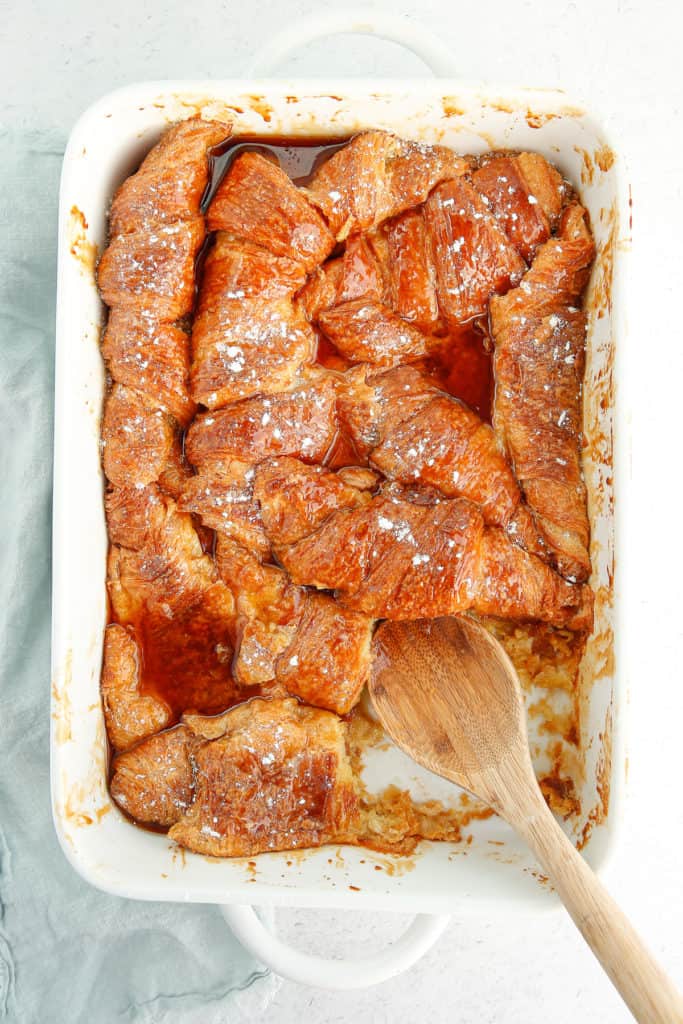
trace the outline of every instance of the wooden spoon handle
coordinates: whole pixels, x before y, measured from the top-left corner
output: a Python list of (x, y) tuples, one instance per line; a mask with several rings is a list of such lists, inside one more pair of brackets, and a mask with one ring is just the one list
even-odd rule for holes
[(629, 921), (558, 825), (539, 793), (539, 799), (533, 802), (531, 813), (514, 815), (513, 825), (532, 849), (582, 935), (595, 954), (639, 1024), (680, 1024), (683, 1020), (683, 998), (648, 950)]

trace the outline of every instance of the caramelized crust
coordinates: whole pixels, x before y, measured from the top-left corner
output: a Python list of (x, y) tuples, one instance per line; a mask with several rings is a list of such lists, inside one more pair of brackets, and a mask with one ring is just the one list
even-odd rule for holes
[(195, 317), (192, 333), (193, 360), (191, 374), (191, 392), (194, 400), (213, 410), (238, 400), (261, 392), (274, 393), (287, 390), (293, 385), (303, 364), (310, 361), (315, 351), (316, 340), (308, 322), (298, 308), (287, 298), (277, 300), (254, 298), (228, 301), (220, 307), (208, 310)]
[[(101, 686), (107, 732), (114, 752), (110, 793), (126, 813), (201, 855), (240, 856), (333, 843), (415, 843), (418, 837), (454, 838), (405, 795), (386, 793), (361, 804), (347, 749), (347, 721), (367, 680), (374, 622), (475, 612), (488, 620), (546, 623), (547, 637), (579, 636), (592, 626), (588, 521), (580, 455), (585, 318), (579, 308), (595, 251), (584, 213), (556, 170), (538, 154), (489, 154), (477, 161), (376, 130), (363, 132), (315, 169), (308, 189), (297, 188), (277, 164), (252, 151), (236, 156), (208, 208), (209, 243), (202, 208), (213, 164), (212, 148), (228, 136), (229, 126), (193, 118), (169, 130), (113, 198), (110, 243), (97, 268), (102, 298), (112, 308), (101, 348), (111, 380), (102, 426), (111, 624), (106, 628)], [(493, 431), (461, 398), (489, 416), (493, 360), (481, 337), (488, 314), (494, 346), (495, 406)]]
[(238, 635), (233, 672), (240, 685), (251, 686), (275, 679), (275, 662), (277, 657), (289, 644), (297, 628), (305, 594), (292, 584), (285, 572), (273, 565), (263, 564), (253, 553), (219, 533), (217, 540), (215, 559), (220, 576), (233, 593), (238, 617)]
[(526, 324), (516, 323), (511, 330), (497, 333), (496, 372), (501, 385), (497, 391), (494, 421), (503, 438), (517, 477), (558, 570), (569, 577), (584, 581), (590, 573), (589, 534), (585, 486), (581, 473), (582, 424), (581, 420), (580, 383), (582, 379), (585, 337), (585, 318), (582, 312), (549, 315), (539, 320), (529, 318)]
[(182, 493), (188, 481), (192, 476), (192, 471), (185, 458), (183, 450), (183, 444), (180, 434), (176, 433), (169, 455), (159, 479), (160, 486), (164, 492), (177, 500)]
[(160, 611), (171, 619), (183, 609), (192, 606), (218, 578), (211, 559), (203, 551), (189, 515), (177, 511), (175, 504), (170, 498), (164, 498), (164, 515), (155, 523), (155, 527), (146, 538), (144, 546), (136, 550), (112, 547), (110, 561), (110, 594), (115, 613), (120, 620), (130, 620), (144, 607)]
[(593, 247), (580, 207), (572, 206), (565, 211), (560, 238), (542, 246), (519, 288), (491, 304), (491, 323), (496, 345), (495, 368), (497, 384), (494, 417), (494, 427), (506, 451), (555, 565), (563, 575), (583, 582), (590, 574), (589, 531), (585, 485), (581, 473), (582, 424), (581, 419), (581, 384), (583, 380), (586, 316), (572, 304), (578, 302), (593, 259)]
[(546, 216), (553, 231), (557, 228), (567, 195), (567, 188), (559, 172), (540, 154), (528, 152), (521, 152), (515, 159), (521, 173), (529, 187), (530, 194), (534, 196)]
[(110, 312), (102, 345), (102, 353), (113, 381), (145, 393), (149, 398), (155, 400), (161, 409), (171, 414), (183, 427), (191, 420), (196, 408), (188, 389), (189, 363), (189, 337), (185, 331), (169, 323), (161, 323), (148, 316), (126, 309), (114, 309)]
[[(346, 747), (345, 725), (334, 714), (298, 704), (295, 700), (256, 700), (228, 712), (222, 719), (224, 734), (198, 746), (193, 757), (196, 774), (195, 799), (186, 814), (171, 828), (170, 837), (192, 851), (215, 856), (252, 856), (261, 852), (316, 846), (349, 838), (358, 822), (358, 801)], [(201, 721), (188, 719), (191, 729), (201, 728)], [(215, 736), (219, 722), (210, 723), (211, 736)]]
[(123, 385), (115, 384), (106, 399), (102, 429), (103, 464), (105, 473), (110, 482), (117, 486), (143, 486), (158, 480), (170, 455), (175, 435), (175, 428), (173, 419), (157, 407), (155, 402), (142, 393)]
[(536, 620), (549, 622), (578, 631), (591, 631), (593, 620), (593, 594), (589, 587), (570, 583), (552, 571), (539, 559), (511, 543), (502, 531), (491, 528), (484, 532), (480, 552), (473, 607), (479, 614), (518, 620)]
[(503, 292), (519, 280), (525, 268), (524, 262), (512, 246), (477, 191), (463, 179), (455, 179), (437, 187), (424, 206), (431, 247), (439, 307), (449, 326), (457, 326), (485, 313), (489, 298), (496, 293)]
[(595, 253), (594, 244), (586, 223), (586, 211), (578, 204), (572, 204), (563, 212), (559, 235), (540, 247), (532, 265), (520, 282), (519, 287), (510, 291), (504, 296), (493, 298), (491, 304), (491, 316), (494, 332), (513, 317), (543, 317), (578, 305), (589, 277), (592, 263)]
[(113, 236), (99, 263), (98, 270), (98, 283), (103, 300), (108, 306), (132, 311), (137, 315), (144, 313), (160, 322), (173, 323), (192, 312), (194, 300), (194, 272), (195, 260), (205, 235), (203, 218), (199, 216), (192, 219), (157, 225), (145, 225), (126, 234)]
[(199, 214), (201, 200), (208, 183), (210, 149), (231, 136), (231, 125), (204, 120), (194, 116), (169, 129), (147, 156), (136, 173), (127, 178), (113, 198), (110, 215), (110, 231), (112, 236), (137, 231), (145, 222), (172, 223), (183, 220), (190, 220)]
[(208, 461), (238, 459), (255, 462), (273, 455), (292, 454), (313, 461), (321, 461), (334, 441), (337, 428), (334, 384), (332, 380), (322, 377), (291, 391), (276, 395), (255, 397), (229, 406), (216, 412), (197, 416), (187, 434), (185, 450), (191, 462), (198, 466)]
[(315, 347), (315, 339), (303, 315), (292, 303), (291, 296), (306, 281), (302, 265), (286, 257), (276, 255), (258, 246), (219, 232), (214, 246), (206, 260), (192, 336), (193, 361), (191, 379), (194, 398), (213, 409), (260, 391), (277, 392), (291, 386), (303, 363), (312, 357)]
[(380, 302), (386, 302), (389, 296), (386, 263), (378, 259), (377, 250), (379, 239), (374, 235), (356, 235), (347, 240), (342, 258), (342, 277), (337, 296), (337, 304), (364, 297), (375, 299)]
[(194, 791), (193, 767), (189, 756), (193, 738), (192, 734), (183, 724), (142, 741), (133, 749), (114, 759), (110, 789), (112, 797), (127, 814), (146, 824), (160, 826), (170, 826), (180, 819), (192, 802)]
[(138, 646), (132, 633), (117, 624), (107, 626), (105, 631), (101, 691), (107, 733), (113, 748), (117, 751), (126, 750), (140, 740), (166, 727), (171, 719), (171, 711), (166, 702), (152, 695), (141, 693), (140, 656)]
[(260, 686), (260, 691), (282, 695), (286, 694), (287, 690), (275, 685), (276, 671), (276, 662), (279, 655), (290, 643), (296, 631), (296, 621), (276, 623), (272, 614), (268, 614), (265, 618), (240, 619), (238, 626), (236, 653), (233, 663), (233, 671), (235, 678), (241, 686)]
[(111, 788), (112, 796), (125, 811), (144, 823), (171, 827), (170, 837), (192, 851), (217, 856), (250, 856), (263, 852), (351, 840), (359, 824), (358, 799), (346, 749), (346, 727), (334, 714), (302, 706), (292, 699), (253, 700), (216, 719), (189, 714), (182, 725), (152, 737), (115, 760)]
[[(472, 184), (482, 196), (511, 243), (526, 262), (530, 262), (538, 246), (547, 240), (550, 234), (550, 221), (543, 204), (533, 193), (517, 157), (502, 156), (486, 161), (472, 177)], [(545, 189), (540, 198), (545, 199)], [(561, 181), (560, 176), (554, 172)]]
[(312, 323), (316, 323), (320, 314), (336, 305), (343, 280), (343, 257), (337, 257), (328, 261), (313, 271), (306, 284), (297, 295), (297, 301), (306, 318)]
[(154, 530), (158, 530), (167, 511), (160, 488), (157, 484), (137, 486), (133, 484), (120, 487), (109, 486), (105, 494), (105, 510), (108, 534), (111, 544), (138, 550), (143, 547)]
[(274, 454), (291, 453), (307, 459), (321, 460), (331, 448), (337, 433), (334, 383), (331, 379), (322, 377), (299, 389), (282, 395), (249, 399), (212, 414), (198, 417), (186, 437), (186, 452), (200, 471), (187, 482), (180, 503), (181, 507), (199, 515), (203, 523), (265, 558), (270, 554), (270, 547), (262, 527), (259, 507), (253, 496), (253, 465)]
[(340, 388), (340, 420), (352, 439), (356, 451), (387, 478), (408, 486), (427, 487), (446, 497), (465, 497), (481, 506), (487, 524), (504, 527), (514, 542), (544, 558), (546, 553), (528, 509), (523, 505), (520, 489), (509, 465), (500, 450), (493, 430), (463, 403), (439, 391), (426, 376), (413, 367), (402, 367), (366, 375), (365, 371), (348, 371)]
[(384, 131), (369, 131), (358, 135), (348, 144), (333, 154), (316, 172), (308, 188), (304, 190), (312, 201), (322, 210), (337, 240), (345, 240), (349, 235), (376, 227), (384, 220), (424, 201), (438, 182), (463, 174), (468, 168), (467, 162), (446, 148), (408, 141)]
[(338, 409), (341, 426), (351, 439), (356, 450), (361, 458), (366, 459), (374, 448), (378, 446), (393, 428), (428, 404), (435, 395), (439, 393), (433, 382), (417, 369), (409, 365), (381, 371), (365, 365), (349, 369), (338, 382)]
[(397, 315), (383, 303), (364, 298), (341, 303), (319, 315), (318, 320), (323, 331), (341, 353), (354, 363), (365, 362), (379, 366), (394, 365), (407, 359), (415, 359), (428, 353), (431, 347), (429, 338)]
[(207, 223), (209, 231), (225, 231), (263, 247), (275, 255), (287, 257), (300, 263), (307, 273), (321, 263), (334, 247), (334, 239), (317, 210), (308, 202), (303, 192), (295, 187), (289, 178), (278, 166), (255, 152), (246, 152), (237, 157), (221, 184), (208, 210)]
[(439, 313), (434, 280), (434, 271), (422, 208), (407, 211), (367, 235), (353, 235), (347, 241), (343, 255), (328, 261), (316, 270), (298, 296), (305, 314), (311, 322), (316, 322), (322, 314), (340, 304), (362, 298), (388, 306), (399, 316), (427, 334), (444, 330)]
[(493, 430), (464, 405), (455, 399), (443, 395), (434, 397), (423, 409), (402, 422), (384, 438), (371, 454), (370, 463), (388, 478), (406, 484), (424, 484), (436, 488), (446, 497), (464, 497), (481, 506), (487, 523), (504, 527), (513, 520), (521, 500), (519, 488), (510, 468), (497, 446)]
[(254, 472), (252, 463), (229, 459), (216, 459), (203, 464), (197, 473), (189, 478), (179, 499), (179, 508), (199, 515), (204, 526), (217, 531), (263, 557), (267, 557), (270, 552), (270, 546), (263, 530), (259, 508), (253, 497), (253, 480)]
[(239, 619), (237, 652), (233, 668), (236, 677), (242, 685), (250, 686), (271, 681), (287, 692), (317, 706), (345, 715), (358, 702), (369, 668), (372, 621), (365, 616), (341, 609), (330, 597), (307, 591), (292, 584), (287, 573), (275, 566), (262, 563), (247, 550), (219, 535), (216, 550), (216, 563), (222, 578), (233, 591)]
[(331, 710), (340, 715), (346, 715), (358, 702), (367, 679), (370, 667), (373, 620), (367, 616), (341, 607), (329, 596), (312, 592), (305, 592), (305, 598), (296, 630), (289, 644), (279, 655), (275, 663), (275, 677), (288, 693), (298, 697), (310, 704)]
[(387, 224), (385, 230), (388, 251), (387, 258), (391, 282), (391, 306), (398, 315), (412, 323), (421, 330), (430, 333), (440, 328), (441, 323), (436, 292), (434, 268), (431, 259), (430, 249), (423, 208), (407, 211)]
[(366, 235), (356, 235), (348, 239), (342, 256), (329, 260), (322, 266), (316, 269), (306, 285), (299, 293), (298, 299), (305, 314), (311, 322), (316, 322), (323, 313), (339, 304), (362, 298), (383, 302), (389, 298), (387, 270), (376, 254), (374, 242), (372, 244)]
[[(314, 467), (296, 466), (288, 459), (285, 495), (300, 493), (307, 478), (315, 482), (308, 501), (301, 501), (294, 530), (288, 518), (281, 533), (283, 518), (277, 485), (276, 464), (257, 468), (255, 493), (259, 494), (264, 527), (280, 561), (295, 582), (335, 591), (342, 604), (377, 618), (417, 618), (459, 613), (471, 610), (507, 618), (515, 608), (514, 617), (584, 628), (592, 615), (590, 589), (566, 583), (535, 556), (518, 550), (502, 531), (484, 527), (483, 517), (477, 506), (463, 499), (442, 500), (434, 504), (409, 502), (389, 493), (329, 512), (325, 504), (324, 488), (334, 491), (334, 484)], [(501, 574), (491, 574), (492, 541), (483, 541), (492, 534), (495, 538), (495, 550), (501, 558)], [(508, 597), (514, 585), (515, 602)]]
[(275, 255), (263, 248), (240, 239), (236, 239), (223, 232), (217, 232), (214, 245), (205, 261), (197, 311), (200, 315), (210, 310), (223, 308), (227, 302), (258, 298), (266, 299), (290, 297), (306, 282), (306, 275), (301, 264), (289, 258)]
[(467, 502), (451, 501), (432, 506), (424, 506), (381, 495), (359, 509), (336, 511), (316, 530), (295, 543), (282, 547), (269, 529), (265, 511), (266, 529), (281, 562), (296, 582), (334, 590), (342, 604), (377, 618), (405, 618), (428, 617), (467, 610), (471, 605), (471, 591), (483, 521), (476, 507)]
[(296, 458), (276, 458), (262, 462), (255, 471), (254, 496), (261, 509), (262, 519), (267, 535), (276, 538), (279, 546), (294, 543), (321, 525), (336, 510), (362, 507), (371, 500), (370, 490), (376, 483), (376, 475), (370, 472), (364, 480), (355, 479), (350, 484), (343, 473), (335, 473), (318, 466), (305, 466)]

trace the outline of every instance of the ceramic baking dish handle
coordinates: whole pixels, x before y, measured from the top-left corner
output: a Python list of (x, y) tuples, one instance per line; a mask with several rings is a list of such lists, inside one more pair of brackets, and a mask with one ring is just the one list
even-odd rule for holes
[(387, 12), (355, 10), (351, 9), (309, 16), (296, 22), (271, 38), (254, 57), (247, 69), (247, 77), (264, 77), (270, 75), (277, 66), (290, 56), (293, 50), (322, 37), (339, 34), (352, 34), (373, 35), (399, 44), (419, 56), (436, 76), (452, 77), (455, 73), (454, 61), (449, 49), (436, 37), (409, 18)]
[[(379, 952), (360, 958), (341, 960), (327, 959), (307, 954), (294, 949), (278, 938), (262, 921), (251, 905), (222, 905), (221, 910), (232, 931), (246, 949), (257, 959), (283, 978), (305, 985), (334, 990), (360, 989), (385, 981), (409, 968), (428, 951), (440, 936), (450, 920), (448, 915), (417, 915), (408, 928), (394, 943)], [(273, 922), (272, 914), (265, 914), (266, 919)]]

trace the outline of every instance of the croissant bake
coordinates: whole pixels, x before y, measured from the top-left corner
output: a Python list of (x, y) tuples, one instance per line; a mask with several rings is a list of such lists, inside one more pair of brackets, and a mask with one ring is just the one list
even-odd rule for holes
[(107, 573), (111, 617), (105, 631), (101, 694), (112, 758), (110, 792), (121, 809), (137, 823), (166, 830), (179, 845), (203, 854), (232, 857), (339, 842), (382, 846), (371, 797), (364, 791), (349, 737), (370, 667), (372, 634), (379, 620), (466, 614), (558, 632), (581, 645), (592, 628), (590, 530), (581, 462), (586, 316), (581, 304), (595, 253), (586, 211), (556, 169), (538, 153), (496, 153), (474, 158), (372, 129), (323, 154), (305, 180), (291, 179), (272, 148), (240, 144), (226, 161), (232, 126), (196, 116), (169, 129), (112, 198), (108, 245), (98, 265), (99, 289), (109, 312), (101, 348), (108, 375), (101, 439), (109, 549)]

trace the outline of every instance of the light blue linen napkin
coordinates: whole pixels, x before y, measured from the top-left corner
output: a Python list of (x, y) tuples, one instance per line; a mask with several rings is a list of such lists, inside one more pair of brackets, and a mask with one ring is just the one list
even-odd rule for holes
[(0, 127), (0, 1019), (19, 1024), (106, 1024), (113, 1021), (201, 1023), (250, 1021), (260, 1016), (276, 992), (279, 981), (252, 960), (230, 933), (218, 910), (210, 906), (146, 903), (115, 898), (93, 889), (73, 871), (58, 846), (51, 818), (49, 785), (50, 609), (50, 537), (55, 289), (58, 186), (65, 139), (47, 131), (19, 132)]

